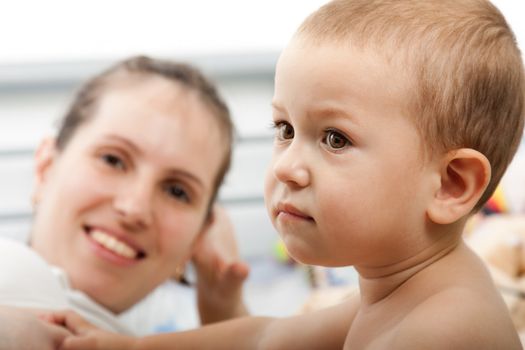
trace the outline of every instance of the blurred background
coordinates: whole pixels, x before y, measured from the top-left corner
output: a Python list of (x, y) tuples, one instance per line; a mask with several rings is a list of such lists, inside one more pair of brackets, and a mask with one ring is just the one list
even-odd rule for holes
[[(60, 0), (37, 1), (19, 0), (0, 0), (0, 234), (22, 240), (27, 237), (31, 218), (30, 195), (32, 184), (32, 158), (35, 147), (44, 135), (54, 132), (55, 123), (64, 113), (73, 94), (83, 81), (116, 61), (132, 55), (140, 54), (192, 62), (215, 80), (230, 106), (240, 136), (235, 149), (233, 167), (220, 194), (220, 199), (230, 211), (236, 229), (242, 256), (252, 264), (252, 272), (246, 292), (249, 306), (257, 314), (280, 315), (293, 313), (307, 297), (310, 283), (306, 272), (278, 262), (275, 256), (276, 234), (267, 218), (263, 203), (263, 176), (270, 156), (273, 132), (270, 128), (274, 66), (279, 54), (303, 19), (326, 0), (271, 0), (259, 1), (223, 0), (165, 1), (155, 0), (115, 1), (101, 0), (82, 1)], [(525, 9), (521, 0), (494, 0), (513, 28), (522, 48), (525, 48)], [(185, 325), (190, 326), (196, 322), (195, 315), (189, 310)], [(179, 302), (177, 308), (184, 308), (183, 302)], [(193, 298), (190, 291), (186, 298)]]

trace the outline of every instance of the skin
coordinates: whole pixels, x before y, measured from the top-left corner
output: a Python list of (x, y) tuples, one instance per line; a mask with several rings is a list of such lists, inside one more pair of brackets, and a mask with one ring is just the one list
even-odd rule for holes
[[(308, 50), (308, 54), (298, 66), (299, 57), (306, 52), (301, 46), (292, 44), (281, 56), (276, 77), (273, 114), (276, 131), (272, 168), (267, 177), (265, 198), (272, 222), (282, 237), (291, 255), (305, 263), (332, 266), (359, 265), (381, 265), (406, 259), (414, 249), (421, 249), (428, 243), (419, 239), (419, 232), (424, 229), (424, 201), (430, 192), (418, 190), (429, 187), (428, 169), (421, 167), (420, 142), (417, 132), (399, 106), (405, 93), (402, 84), (393, 84), (383, 87), (383, 79), (390, 73), (384, 64), (372, 56), (343, 54), (336, 48), (327, 47), (322, 55), (317, 49)], [(404, 237), (394, 237), (391, 230), (407, 232)], [(402, 181), (408, 177), (412, 178), (410, 182)], [(370, 254), (381, 250), (384, 254)], [(302, 78), (308, 70), (308, 79)], [(403, 77), (398, 75), (397, 80), (403, 81)], [(363, 188), (368, 189), (363, 197)], [(403, 158), (403, 166), (398, 165)]]
[(332, 266), (354, 265), (360, 276), (360, 295), (338, 306), (313, 313), (284, 319), (244, 318), (193, 331), (136, 339), (114, 336), (94, 329), (73, 315), (61, 315), (59, 322), (77, 334), (64, 342), (65, 349), (167, 349), (171, 348), (308, 349), (344, 348), (349, 349), (522, 349), (504, 304), (482, 263), (462, 242), (461, 234), (465, 220), (483, 193), (490, 177), (490, 165), (483, 155), (471, 149), (460, 149), (424, 157), (422, 149), (423, 141), (405, 113), (408, 94), (406, 77), (399, 68), (391, 65), (373, 51), (327, 44), (316, 46), (300, 37), (294, 39), (281, 56), (276, 69), (274, 107), (276, 130), (273, 158), (266, 182), (265, 196), (271, 220), (281, 235), (291, 255), (301, 262)]
[[(173, 276), (189, 259), (213, 220), (207, 220), (207, 211), (213, 188), (213, 182), (226, 148), (221, 146), (221, 132), (217, 122), (196, 94), (162, 78), (152, 77), (148, 78), (126, 79), (119, 85), (112, 86), (103, 94), (94, 115), (78, 129), (64, 150), (57, 150), (52, 140), (43, 144), (37, 155), (35, 200), (37, 209), (32, 235), (32, 247), (49, 262), (65, 270), (74, 288), (81, 290), (115, 313), (122, 312), (137, 302), (158, 285)], [(132, 258), (123, 257), (94, 240), (94, 231), (99, 231), (129, 245), (138, 257)], [(235, 275), (238, 290), (247, 272), (244, 264)], [(197, 258), (197, 264), (204, 270), (207, 262)]]
[(208, 324), (240, 316), (248, 315), (248, 311), (242, 300), (242, 285), (248, 274), (249, 270), (247, 265), (239, 261), (239, 252), (235, 241), (232, 236), (234, 229), (233, 225), (225, 209), (217, 205), (213, 213), (213, 217), (204, 239), (200, 239), (196, 247), (192, 260), (197, 273), (197, 301), (201, 324)]
[[(35, 313), (28, 310), (21, 310), (3, 306), (0, 310), (0, 324), (3, 324), (0, 328), (0, 350), (7, 350), (13, 349), (24, 350), (38, 349), (47, 350), (56, 349), (70, 333), (64, 328), (39, 319)], [(31, 336), (28, 336), (29, 329)]]

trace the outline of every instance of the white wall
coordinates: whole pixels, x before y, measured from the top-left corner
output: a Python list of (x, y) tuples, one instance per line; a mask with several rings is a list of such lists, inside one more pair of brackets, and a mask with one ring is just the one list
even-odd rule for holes
[(491, 0), (493, 4), (497, 6), (506, 18), (508, 22), (512, 28), (516, 36), (521, 50), (525, 53), (525, 2), (522, 0)]
[[(6, 0), (0, 2), (0, 63), (30, 61), (34, 62), (45, 61), (83, 59), (113, 59), (138, 53), (147, 53), (152, 55), (171, 56), (254, 51), (273, 51), (282, 49), (299, 23), (312, 11), (327, 1), (323, 0), (194, 0), (190, 1), (172, 0), (45, 0)], [(525, 9), (523, 0), (492, 0), (506, 16), (516, 33), (522, 48), (525, 47)]]
[(170, 56), (243, 52), (250, 51), (273, 51), (281, 49), (304, 17), (326, 1), (322, 0), (263, 0), (186, 0), (91, 0), (87, 1), (69, 0), (21, 0), (11, 1), (0, 1), (0, 62), (12, 62), (108, 58), (112, 59), (139, 53)]

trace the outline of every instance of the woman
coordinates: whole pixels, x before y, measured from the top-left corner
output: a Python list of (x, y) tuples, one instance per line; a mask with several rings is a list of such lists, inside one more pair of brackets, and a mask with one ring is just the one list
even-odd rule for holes
[[(115, 316), (130, 308), (163, 282), (181, 274), (187, 261), (194, 256), (198, 274), (199, 309), (203, 322), (209, 322), (246, 314), (241, 297), (242, 282), (247, 276), (247, 266), (239, 261), (232, 261), (215, 251), (206, 232), (224, 228), (224, 214), (213, 207), (217, 192), (230, 163), (233, 129), (227, 107), (211, 83), (196, 70), (188, 65), (137, 57), (122, 62), (90, 80), (79, 92), (64, 120), (57, 137), (43, 142), (36, 154), (35, 186), (34, 197), (35, 213), (31, 236), (31, 250), (1, 243), (12, 256), (1, 258), (7, 266), (13, 266), (0, 282), (0, 304), (37, 309), (71, 308), (101, 327), (111, 330), (128, 333)], [(45, 284), (54, 284), (54, 295), (46, 299), (29, 283), (20, 283), (23, 277), (32, 275), (38, 268), (49, 271)], [(231, 241), (231, 233), (225, 237)]]

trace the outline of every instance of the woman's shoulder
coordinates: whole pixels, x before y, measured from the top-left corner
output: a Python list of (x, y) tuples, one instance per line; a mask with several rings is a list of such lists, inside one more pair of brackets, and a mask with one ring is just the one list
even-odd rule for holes
[[(49, 265), (32, 249), (24, 242), (10, 238), (0, 237), (0, 271), (10, 272), (15, 273), (20, 270), (45, 269), (49, 269)], [(19, 263), (23, 261), (23, 265)], [(4, 274), (0, 275), (0, 276), (4, 276)]]
[(67, 306), (67, 301), (65, 292), (59, 280), (52, 270), (51, 266), (31, 248), (22, 242), (6, 238), (0, 238), (0, 304), (12, 306), (51, 309), (63, 308)]

